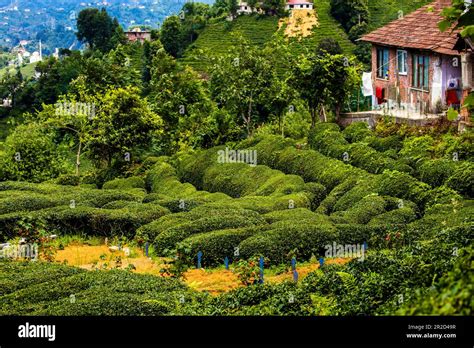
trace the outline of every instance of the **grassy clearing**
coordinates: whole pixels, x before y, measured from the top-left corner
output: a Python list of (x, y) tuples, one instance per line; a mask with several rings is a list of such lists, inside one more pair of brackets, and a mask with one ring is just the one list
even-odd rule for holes
[(313, 28), (318, 26), (318, 21), (316, 12), (313, 10), (293, 10), (288, 18), (284, 18), (280, 19), (279, 26), (279, 30), (285, 24), (285, 36), (290, 37), (306, 37), (311, 35), (313, 31)]
[[(128, 257), (124, 251), (111, 251), (110, 247), (100, 243), (98, 237), (85, 240), (77, 236), (70, 236), (67, 240), (61, 238), (61, 243), (67, 243), (63, 250), (59, 250), (56, 255), (55, 261), (88, 270), (98, 270), (126, 269), (133, 264), (133, 273), (146, 274), (160, 276), (160, 271), (163, 267), (164, 258), (146, 257), (141, 249), (136, 247), (130, 247), (131, 252)], [(227, 270), (223, 266), (214, 268), (189, 269), (184, 275), (184, 281), (190, 288), (202, 292), (207, 292), (213, 295), (218, 295), (243, 286), (232, 266)], [(293, 274), (290, 267), (274, 266), (265, 270), (264, 278), (267, 283), (276, 284), (293, 280)], [(319, 268), (319, 263), (311, 262), (307, 262), (296, 265), (300, 280)], [(335, 258), (326, 260), (328, 264), (346, 264), (351, 259)], [(120, 258), (120, 266), (117, 265), (117, 258)]]

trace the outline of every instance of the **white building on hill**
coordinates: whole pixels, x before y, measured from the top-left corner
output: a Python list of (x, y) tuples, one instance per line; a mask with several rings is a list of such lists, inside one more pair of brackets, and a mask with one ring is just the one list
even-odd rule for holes
[(286, 11), (287, 10), (300, 9), (312, 10), (313, 8), (313, 4), (314, 3), (303, 0), (288, 0), (285, 6)]
[(250, 14), (254, 12), (257, 12), (257, 9), (253, 8), (246, 3), (247, 2), (240, 1), (238, 7), (239, 5), (239, 9), (237, 10), (237, 14)]

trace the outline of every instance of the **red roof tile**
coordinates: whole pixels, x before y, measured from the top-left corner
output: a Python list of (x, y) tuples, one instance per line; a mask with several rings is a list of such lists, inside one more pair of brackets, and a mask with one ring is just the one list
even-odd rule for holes
[(443, 8), (449, 6), (451, 2), (450, 0), (438, 0), (417, 10), (378, 29), (363, 36), (360, 40), (377, 44), (388, 46), (426, 50), (449, 55), (458, 55), (459, 53), (452, 49), (456, 43), (458, 30), (449, 30), (442, 32), (438, 29), (438, 24), (442, 19), (441, 12)]

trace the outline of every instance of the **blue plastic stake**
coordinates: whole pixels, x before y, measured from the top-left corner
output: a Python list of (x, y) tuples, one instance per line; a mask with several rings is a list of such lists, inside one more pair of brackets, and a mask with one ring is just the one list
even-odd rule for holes
[(198, 260), (197, 267), (199, 270), (201, 267), (201, 261), (203, 253), (200, 250), (197, 255), (198, 256)]
[(145, 249), (146, 257), (149, 257), (149, 244), (150, 243), (146, 242)]
[(264, 274), (263, 276), (264, 270), (264, 258), (262, 257), (261, 256), (259, 261), (260, 271), (260, 276), (259, 283), (262, 284), (264, 283)]
[(293, 270), (293, 279), (296, 283), (298, 280), (298, 272), (295, 270), (297, 269)]
[(291, 263), (292, 270), (295, 271), (296, 269), (296, 258), (292, 258)]
[(324, 258), (321, 258), (319, 259), (320, 267), (322, 267), (324, 263)]
[(365, 252), (368, 248), (368, 246), (367, 242), (364, 242), (363, 247), (364, 245), (364, 247)]
[(228, 257), (225, 257), (224, 262), (226, 271), (227, 270), (229, 269), (229, 261)]

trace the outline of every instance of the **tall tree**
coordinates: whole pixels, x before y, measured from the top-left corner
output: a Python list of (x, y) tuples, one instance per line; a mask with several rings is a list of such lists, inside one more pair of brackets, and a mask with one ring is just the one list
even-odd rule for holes
[(77, 31), (76, 36), (81, 42), (85, 42), (89, 45), (91, 49), (96, 49), (103, 52), (107, 52), (120, 42), (124, 42), (123, 32), (117, 20), (110, 17), (105, 9), (87, 8), (80, 12), (77, 19)]
[(266, 106), (270, 93), (271, 87), (276, 77), (275, 66), (262, 50), (253, 47), (241, 37), (236, 37), (237, 43), (232, 51), (222, 56), (215, 57), (211, 68), (210, 85), (212, 97), (220, 106), (225, 108), (239, 117), (240, 121), (239, 123), (244, 125), (248, 136), (250, 136), (254, 125), (266, 120), (267, 114), (261, 112)]
[(293, 76), (290, 82), (299, 92), (301, 96), (308, 104), (310, 110), (312, 123), (311, 126), (314, 127), (318, 116), (318, 111), (322, 120), (327, 121), (326, 107), (333, 107), (336, 115), (338, 116), (344, 102), (346, 101), (350, 91), (357, 87), (358, 73), (356, 68), (351, 61), (342, 55), (333, 55), (326, 54), (322, 55), (313, 55), (303, 60), (293, 68)]

